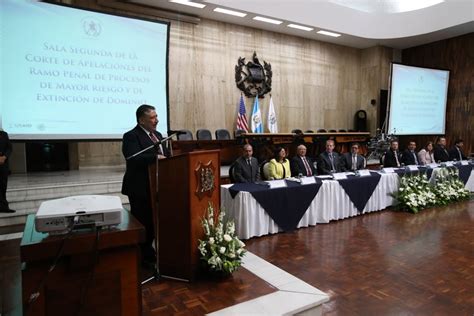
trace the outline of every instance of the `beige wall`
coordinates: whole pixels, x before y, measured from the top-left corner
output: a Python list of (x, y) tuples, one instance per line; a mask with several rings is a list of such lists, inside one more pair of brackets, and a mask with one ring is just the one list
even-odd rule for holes
[[(236, 108), (241, 91), (235, 86), (234, 71), (238, 57), (250, 58), (255, 50), (260, 60), (271, 63), (273, 72), (272, 93), (281, 132), (287, 132), (295, 128), (307, 129), (328, 128), (352, 128), (353, 114), (360, 108), (361, 88), (361, 50), (281, 34), (213, 21), (205, 20), (197, 26), (186, 23), (172, 22), (170, 44), (170, 103), (171, 107), (170, 124), (173, 129), (186, 128), (194, 131), (200, 128), (206, 128), (213, 130), (220, 128), (235, 129)], [(269, 99), (267, 95), (260, 103), (266, 121)], [(247, 111), (251, 111), (254, 99), (246, 99)]]
[[(391, 48), (377, 47), (362, 50), (230, 24), (203, 19), (198, 25), (171, 20), (169, 59), (170, 128), (175, 129), (187, 128), (194, 132), (200, 128), (207, 128), (213, 131), (219, 128), (235, 129), (236, 110), (240, 92), (235, 84), (234, 73), (238, 57), (245, 57), (249, 60), (255, 50), (261, 62), (265, 61), (271, 63), (273, 72), (272, 94), (276, 109), (280, 132), (288, 132), (295, 128), (315, 130), (319, 128), (353, 128), (354, 113), (361, 108), (367, 111), (371, 131), (375, 131), (377, 108), (369, 104), (372, 98), (378, 101), (379, 89), (387, 88), (389, 66), (393, 53)], [(120, 143), (95, 143), (79, 143), (78, 147), (80, 167), (123, 163), (120, 152)], [(269, 96), (259, 102), (266, 123)], [(245, 99), (249, 118), (253, 103), (253, 99)], [(82, 4), (93, 6), (87, 1)]]

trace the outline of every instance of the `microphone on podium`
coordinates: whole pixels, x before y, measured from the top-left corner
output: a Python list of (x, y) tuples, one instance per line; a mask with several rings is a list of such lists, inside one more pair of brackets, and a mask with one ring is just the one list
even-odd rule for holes
[(185, 131), (177, 130), (168, 130), (168, 132), (167, 132), (169, 136), (174, 134), (177, 135), (183, 135), (187, 133)]

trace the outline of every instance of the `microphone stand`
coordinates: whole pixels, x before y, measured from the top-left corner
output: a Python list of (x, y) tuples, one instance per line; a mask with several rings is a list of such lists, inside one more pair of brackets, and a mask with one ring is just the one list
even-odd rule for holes
[[(156, 264), (154, 270), (153, 275), (146, 279), (141, 282), (141, 286), (155, 280), (159, 280), (160, 276), (159, 267), (159, 243), (158, 236), (159, 222), (158, 201), (156, 201), (155, 208), (157, 214), (153, 214), (155, 233), (154, 244), (156, 252)], [(156, 146), (162, 145), (165, 142), (169, 140), (174, 136), (179, 133), (173, 133), (162, 140), (158, 140), (155, 144), (151, 145), (144, 149), (126, 158), (128, 160), (133, 158), (147, 151)], [(152, 193), (157, 196), (159, 185), (159, 161), (158, 156), (155, 161), (156, 167), (156, 191)], [(161, 152), (164, 154), (164, 151)]]
[(178, 134), (176, 133), (174, 133), (162, 139), (152, 145), (151, 145), (144, 149), (124, 159), (128, 160), (137, 156), (143, 153), (156, 146), (158, 146), (170, 139), (174, 136)]

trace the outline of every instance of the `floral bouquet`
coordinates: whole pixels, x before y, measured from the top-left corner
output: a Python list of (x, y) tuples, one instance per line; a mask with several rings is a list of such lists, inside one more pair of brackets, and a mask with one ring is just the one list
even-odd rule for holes
[(414, 213), (416, 213), (420, 210), (424, 208), (429, 207), (436, 204), (436, 195), (433, 191), (431, 186), (428, 181), (426, 174), (421, 175), (405, 176), (401, 178), (400, 183), (399, 191), (395, 196), (401, 205), (402, 208), (405, 208)]
[(454, 168), (442, 168), (436, 176), (435, 184), (433, 190), (436, 195), (438, 200), (438, 204), (442, 205), (446, 205), (452, 202), (470, 198), (470, 191), (466, 189), (463, 182), (459, 178), (459, 173), (458, 169)]
[(199, 240), (199, 244), (198, 248), (201, 254), (201, 260), (210, 272), (216, 272), (226, 275), (230, 274), (236, 270), (241, 264), (242, 258), (246, 251), (244, 250), (245, 244), (235, 236), (235, 226), (233, 221), (224, 221), (225, 213), (222, 209), (217, 215), (212, 205), (210, 203), (206, 211), (206, 215), (202, 220), (202, 225), (204, 230), (205, 236), (204, 240)]

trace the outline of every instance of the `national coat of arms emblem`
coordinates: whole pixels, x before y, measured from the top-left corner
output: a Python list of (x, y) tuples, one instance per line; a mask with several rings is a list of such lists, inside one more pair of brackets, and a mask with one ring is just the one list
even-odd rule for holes
[(271, 64), (264, 61), (262, 66), (257, 56), (256, 52), (254, 52), (252, 60), (245, 63), (245, 58), (239, 56), (238, 63), (235, 67), (235, 78), (237, 87), (248, 97), (255, 97), (257, 94), (260, 98), (271, 91), (272, 75), (272, 71)]
[(211, 160), (206, 164), (199, 162), (199, 165), (195, 168), (195, 172), (197, 183), (197, 187), (195, 193), (200, 199), (205, 195), (211, 196), (215, 188), (215, 168)]

